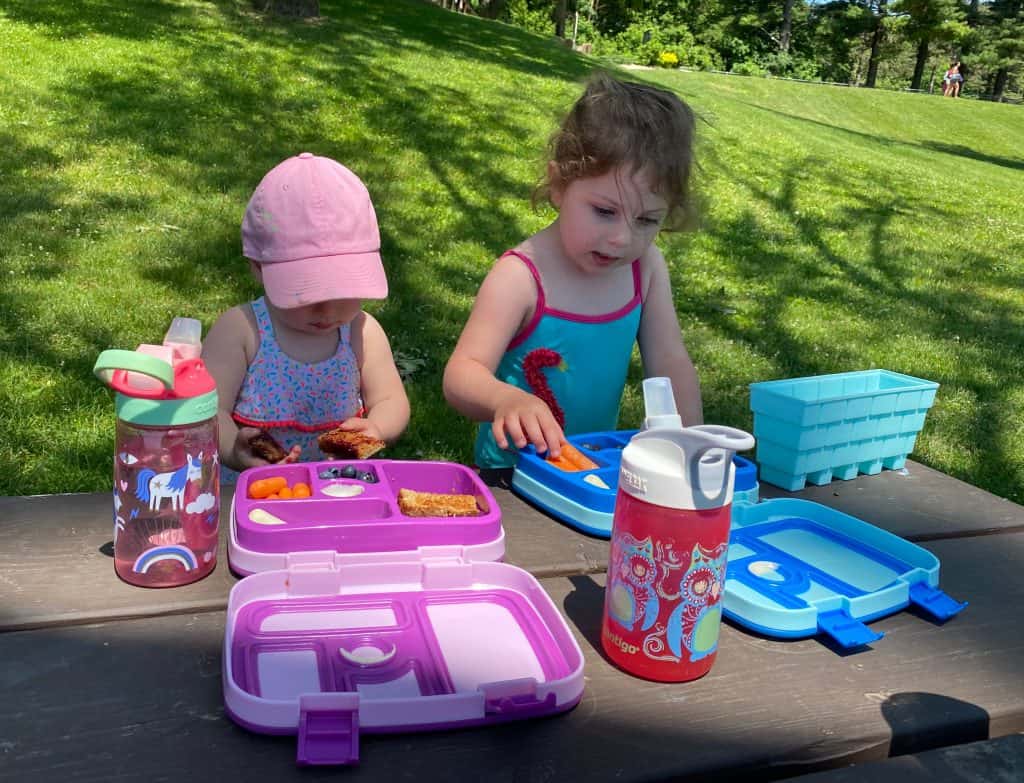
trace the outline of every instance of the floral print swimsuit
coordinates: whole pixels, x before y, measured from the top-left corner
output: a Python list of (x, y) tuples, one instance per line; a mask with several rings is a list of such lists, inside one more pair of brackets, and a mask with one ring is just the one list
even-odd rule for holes
[[(339, 327), (339, 341), (335, 353), (326, 360), (310, 364), (296, 360), (284, 353), (277, 342), (264, 297), (250, 303), (258, 325), (259, 343), (257, 353), (249, 366), (231, 416), (239, 426), (257, 427), (266, 430), (287, 450), (297, 443), (302, 447), (302, 461), (325, 459), (316, 442), (319, 434), (358, 414), (361, 408), (359, 366), (350, 341), (350, 324)], [(233, 482), (238, 474), (222, 466), (222, 481)]]

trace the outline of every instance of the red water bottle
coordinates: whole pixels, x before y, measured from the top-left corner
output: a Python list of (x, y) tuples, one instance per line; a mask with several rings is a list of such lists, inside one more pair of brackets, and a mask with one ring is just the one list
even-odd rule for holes
[(733, 452), (753, 448), (754, 438), (746, 432), (713, 424), (684, 428), (676, 412), (669, 378), (650, 378), (643, 383), (648, 427), (633, 437), (623, 451), (614, 513), (601, 639), (606, 654), (620, 668), (641, 678), (669, 682), (689, 681), (709, 672), (717, 651), (726, 568), (734, 474)]

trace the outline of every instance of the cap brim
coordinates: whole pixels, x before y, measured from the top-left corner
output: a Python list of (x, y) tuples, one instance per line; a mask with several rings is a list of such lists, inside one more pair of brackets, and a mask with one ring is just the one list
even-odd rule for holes
[(280, 262), (264, 262), (260, 264), (264, 289), (271, 303), (278, 308), (288, 309), (336, 299), (382, 299), (387, 297), (388, 286), (379, 251), (363, 253), (354, 253)]

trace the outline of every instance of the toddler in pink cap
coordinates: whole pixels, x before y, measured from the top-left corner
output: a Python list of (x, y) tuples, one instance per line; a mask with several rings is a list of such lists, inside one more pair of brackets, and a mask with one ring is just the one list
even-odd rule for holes
[(288, 452), (282, 462), (324, 459), (317, 445), (318, 434), (339, 427), (393, 443), (409, 424), (409, 403), (384, 330), (372, 316), (362, 310), (361, 299), (386, 299), (388, 286), (380, 255), (380, 238), (375, 212), (367, 189), (357, 176), (336, 161), (306, 153), (287, 159), (267, 173), (251, 197), (242, 224), (243, 252), (266, 295), (223, 313), (210, 330), (201, 354), (217, 383), (219, 399), (220, 452), (225, 480), (233, 480), (235, 471), (267, 463), (250, 448), (250, 441), (261, 429), (272, 435)]

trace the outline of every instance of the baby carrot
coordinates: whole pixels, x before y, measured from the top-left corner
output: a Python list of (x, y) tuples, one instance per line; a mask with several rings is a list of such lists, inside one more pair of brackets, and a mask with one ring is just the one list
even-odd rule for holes
[(293, 490), (287, 486), (285, 486), (279, 490), (277, 494), (279, 499), (291, 499), (293, 496)]
[(307, 498), (311, 497), (311, 488), (306, 483), (298, 482), (292, 486), (292, 496), (295, 498)]
[(255, 499), (263, 499), (278, 492), (283, 488), (287, 486), (287, 481), (284, 477), (278, 476), (257, 480), (250, 483), (248, 489), (249, 497)]
[(548, 462), (555, 467), (567, 472), (576, 472), (586, 470), (591, 470), (599, 466), (587, 457), (570, 443), (565, 442), (560, 445), (560, 456), (556, 459), (547, 458)]

